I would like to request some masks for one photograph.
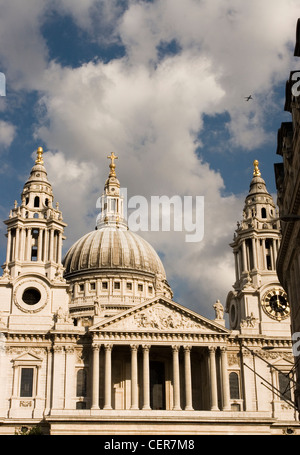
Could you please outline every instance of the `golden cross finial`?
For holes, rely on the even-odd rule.
[[[37,158],[35,162],[35,164],[39,164],[42,165],[44,164],[42,154],[43,156],[43,148],[41,147],[40,146],[37,150]]]
[[[115,176],[116,175],[115,170],[115,168],[116,166],[114,162],[116,158],[117,160],[118,158],[114,153],[113,151],[110,156],[109,156],[106,158],[111,159],[111,163],[109,167],[110,167],[111,170],[109,175],[111,176]]]
[[[259,164],[258,160],[254,160],[253,164],[254,166],[254,170],[253,175],[254,177],[261,176],[260,169],[259,171],[258,164]]]

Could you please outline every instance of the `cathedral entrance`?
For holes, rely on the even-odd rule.
[[[150,361],[150,403],[151,409],[156,410],[165,410],[166,408],[165,380],[165,366],[164,362],[156,361]]]

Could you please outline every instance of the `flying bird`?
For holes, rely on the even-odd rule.
[[[248,101],[251,99],[253,99],[252,96],[252,95],[247,96],[249,97],[245,97],[245,100]]]

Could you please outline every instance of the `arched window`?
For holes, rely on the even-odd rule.
[[[40,201],[39,197],[37,195],[34,199],[34,207],[39,207]]]
[[[238,399],[240,398],[239,383],[239,378],[237,373],[235,372],[231,372],[229,375],[230,396],[231,399]]]
[[[267,208],[262,208],[261,210],[261,214],[262,218],[267,218],[266,209]]]

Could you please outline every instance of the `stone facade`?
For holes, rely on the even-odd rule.
[[[0,434],[12,434],[22,428],[40,426],[46,434],[163,434],[167,435],[200,434],[284,434],[300,432],[293,401],[294,382],[291,373],[293,362],[288,310],[282,311],[275,305],[282,289],[276,277],[274,266],[281,235],[274,217],[276,209],[261,177],[254,174],[246,202],[242,224],[238,226],[232,246],[236,260],[237,280],[227,299],[225,310],[229,312],[230,329],[225,327],[224,307],[218,300],[214,305],[216,319],[210,320],[175,302],[161,261],[151,246],[137,235],[129,232],[124,219],[120,186],[115,174],[114,155],[111,159],[110,173],[104,187],[101,215],[97,218],[97,230],[85,236],[72,246],[63,261],[61,257],[64,223],[58,207],[53,208],[53,196],[44,165],[42,151],[38,150],[37,160],[25,185],[20,206],[16,203],[7,221],[7,255],[0,281]]]
[[[299,304],[300,294],[299,284],[300,264],[300,249],[299,245],[300,231],[300,180],[299,176],[300,166],[300,138],[299,134],[300,108],[299,92],[298,87],[299,71],[294,71],[290,73],[290,77],[286,84],[286,96],[284,110],[291,114],[291,122],[284,122],[278,131],[277,154],[282,157],[283,162],[275,164],[275,172],[277,192],[277,201],[281,221],[282,239],[277,262],[277,271],[280,282],[287,293],[291,308],[291,330],[293,335],[294,341],[298,341],[300,337],[300,308]],[[299,350],[295,344],[295,369],[297,381],[296,391],[295,391],[298,410],[300,409],[300,377]],[[297,25],[295,50],[294,55],[300,57],[300,19],[298,19]]]

